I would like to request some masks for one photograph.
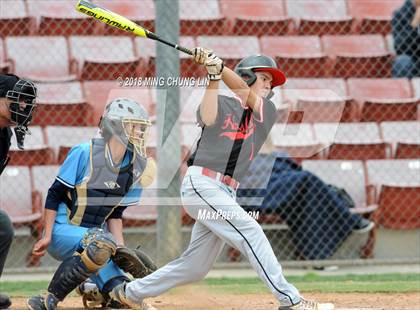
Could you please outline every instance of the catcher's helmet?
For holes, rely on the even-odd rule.
[[[286,79],[284,74],[277,66],[275,60],[270,57],[263,55],[252,55],[241,60],[236,66],[234,70],[237,74],[241,76],[247,83],[250,86],[255,82],[257,77],[254,72],[263,71],[268,72],[272,75],[273,79],[272,84],[272,88],[279,86],[285,83]]]
[[[30,123],[32,119],[32,115],[35,109],[36,105],[37,88],[32,81],[25,79],[21,79],[15,75],[7,74],[5,75],[0,75],[0,98],[2,97],[7,98],[10,102],[9,108],[11,115],[11,121],[16,125],[14,129],[16,135],[18,147],[23,150],[23,143],[25,135],[28,131],[27,127]]]
[[[133,100],[125,98],[117,98],[108,103],[102,116],[99,125],[102,137],[107,141],[113,136],[115,136],[130,150],[146,158],[146,134],[151,124],[146,109],[141,105]]]

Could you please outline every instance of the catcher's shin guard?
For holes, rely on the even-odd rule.
[[[54,295],[58,300],[62,301],[70,292],[92,275],[95,270],[89,269],[83,261],[82,257],[79,255],[75,255],[63,261],[58,268],[53,277],[50,283],[48,288],[48,292]]]
[[[48,288],[48,292],[52,293],[61,301],[74,289],[107,263],[110,258],[115,252],[116,248],[116,244],[111,234],[109,233],[101,233],[95,235],[87,242],[84,250],[81,254],[77,254],[63,261],[55,273]]]

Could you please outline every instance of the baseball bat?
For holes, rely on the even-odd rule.
[[[139,36],[155,40],[165,44],[185,53],[193,56],[193,52],[189,49],[173,43],[167,41],[161,38],[154,33],[144,28],[130,20],[118,14],[87,1],[83,0],[79,0],[76,7],[76,10],[91,17],[108,25]]]

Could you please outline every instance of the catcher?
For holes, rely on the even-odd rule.
[[[108,294],[115,286],[129,280],[126,272],[135,277],[143,277],[157,268],[142,250],[131,250],[125,247],[122,230],[122,214],[127,207],[138,203],[142,188],[152,184],[156,168],[154,160],[146,157],[146,134],[151,124],[145,109],[134,100],[121,98],[113,100],[107,105],[99,124],[101,138],[96,138],[87,143],[76,145],[70,151],[47,195],[44,216],[44,236],[33,246],[33,255],[42,256],[48,251],[56,259],[62,261],[55,273],[48,287],[48,291],[45,295],[33,296],[27,300],[28,308],[34,310],[54,310],[60,302],[75,288],[83,296],[84,306],[89,307],[100,305],[119,309],[124,306],[111,299]]]

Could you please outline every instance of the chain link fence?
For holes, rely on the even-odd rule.
[[[414,261],[420,259],[420,127],[418,106],[420,101],[420,22],[415,16],[417,1],[407,0],[178,0],[94,0],[93,3],[123,15],[168,40],[189,48],[201,46],[211,49],[224,60],[226,66],[232,68],[245,56],[263,54],[273,57],[289,79],[281,89],[274,89],[273,101],[277,108],[277,122],[238,192],[238,201],[247,211],[255,213],[280,261],[315,265],[341,262],[354,263],[362,259],[375,259],[381,261]],[[107,102],[118,97],[131,97],[146,107],[153,122],[148,143],[148,154],[157,160],[159,176],[151,188],[144,190],[139,206],[128,208],[123,215],[126,243],[130,246],[142,245],[160,264],[179,256],[188,244],[193,221],[183,210],[178,197],[180,181],[186,170],[186,160],[196,144],[201,129],[196,125],[196,111],[205,90],[205,69],[194,63],[191,57],[154,41],[134,36],[86,17],[75,10],[76,1],[0,0],[0,73],[12,73],[34,80],[39,88],[38,108],[31,125],[31,135],[25,139],[25,151],[20,151],[13,140],[10,163],[0,179],[0,208],[8,212],[16,228],[16,237],[5,268],[48,267],[58,265],[49,255],[38,261],[30,256],[31,248],[42,232],[41,217],[47,192],[70,148],[97,135],[97,125]],[[243,259],[237,250],[226,246],[218,261],[232,266]],[[361,219],[373,221],[376,227],[366,230],[360,227]],[[220,93],[230,93],[224,85]]]

